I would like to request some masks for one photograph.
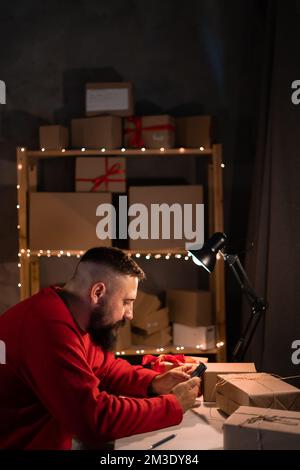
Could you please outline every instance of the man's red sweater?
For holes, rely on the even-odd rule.
[[[67,307],[53,288],[49,287],[13,307],[0,316],[0,340],[4,341],[6,346],[6,364],[0,364],[0,449],[71,449],[71,438],[75,436],[83,442],[95,447],[104,442],[177,424],[182,420],[182,409],[175,396],[170,394],[152,398],[146,398],[149,385],[156,373],[140,366],[133,366],[123,359],[115,359],[113,354],[104,352],[92,343],[88,334],[80,330]]]

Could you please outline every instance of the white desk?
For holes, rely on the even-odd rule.
[[[223,450],[223,434],[222,429],[225,418],[215,407],[214,404],[200,402],[200,406],[194,410],[190,410],[184,414],[183,421],[178,425],[151,432],[120,439],[115,441],[115,450],[149,450],[151,445],[169,435],[175,433],[176,437],[156,448],[158,451],[169,450]]]

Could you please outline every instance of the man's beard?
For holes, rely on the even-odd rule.
[[[114,323],[114,324],[106,322],[109,317],[109,310],[106,303],[96,307],[91,314],[89,325],[87,331],[89,334],[92,341],[96,346],[100,346],[104,351],[113,351],[116,344],[118,332],[119,328],[125,324],[125,319],[119,321]]]

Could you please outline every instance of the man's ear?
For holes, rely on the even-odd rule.
[[[94,284],[93,283],[90,294],[91,300],[93,304],[98,304],[101,299],[104,295],[106,291],[106,287],[104,283],[103,282],[99,282]]]

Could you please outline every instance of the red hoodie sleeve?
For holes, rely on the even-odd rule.
[[[182,420],[182,410],[175,396],[171,394],[152,398],[133,398],[117,397],[99,389],[100,381],[95,375],[86,360],[86,351],[80,334],[69,324],[62,321],[44,319],[35,315],[33,320],[27,319],[20,343],[20,353],[22,358],[20,374],[39,398],[43,404],[64,428],[84,442],[91,446],[95,446],[104,441],[112,440],[139,433],[147,432],[177,424]],[[125,387],[123,368],[122,375],[118,371],[120,362],[116,361],[115,371],[116,379],[112,382],[116,386],[118,374],[120,378],[119,386]],[[141,379],[141,391],[145,388],[150,377],[148,372],[146,377]],[[131,372],[131,380],[138,374],[142,372]]]
[[[133,366],[125,360],[118,358],[116,359],[112,353],[107,353],[105,356],[105,367],[101,371],[98,376],[101,380],[100,388],[104,389],[110,393],[139,397],[146,397],[148,394],[148,388],[154,377],[160,373],[141,366]]]

